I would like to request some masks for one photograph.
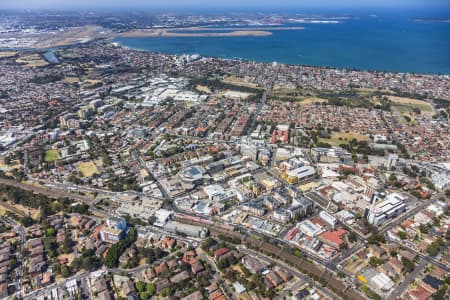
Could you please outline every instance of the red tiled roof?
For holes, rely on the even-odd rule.
[[[221,256],[225,254],[230,250],[226,248],[221,248],[215,251],[214,252],[214,257],[216,257],[216,258]]]
[[[345,235],[347,232],[347,231],[343,229],[338,229],[340,230],[332,231],[327,231],[321,234],[320,237],[333,243],[337,245],[342,245],[345,243],[341,236]]]

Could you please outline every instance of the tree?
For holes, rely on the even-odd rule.
[[[406,274],[407,273],[408,273],[412,272],[415,268],[415,264],[411,261],[408,259],[404,257],[402,257],[401,261],[404,266]]]
[[[406,232],[402,231],[398,231],[398,237],[399,235],[400,239],[404,240],[408,237],[407,236]]]
[[[369,261],[369,263],[372,267],[376,267],[380,265],[382,263],[381,260],[380,260],[377,258],[373,256],[372,256]]]
[[[352,231],[351,231],[348,236],[348,240],[352,243],[357,241],[357,235]]]
[[[427,234],[429,231],[427,226],[423,224],[420,224],[419,228],[421,233],[423,234]]]
[[[141,293],[145,291],[146,286],[144,282],[140,281],[139,281],[135,283],[135,287],[138,293]]]
[[[17,267],[18,265],[17,259],[14,256],[10,258],[8,268],[9,266],[10,271],[11,270]]]
[[[397,177],[396,174],[392,173],[391,173],[389,177],[389,180],[392,182],[397,181]]]
[[[55,264],[52,264],[52,271],[56,274],[60,274],[61,272],[61,264],[57,263],[53,263]]]
[[[97,257],[93,256],[87,256],[89,257],[84,257],[82,260],[82,267],[83,269],[88,271],[99,268],[101,265],[100,261]]]
[[[156,290],[156,288],[154,284],[150,282],[151,283],[147,283],[146,286],[146,291],[149,295],[153,296],[155,294]]]
[[[160,293],[162,295],[160,296],[166,297],[170,296],[171,292],[170,288],[168,287],[163,289],[162,289]]]
[[[376,233],[377,234],[373,234],[368,238],[368,242],[371,244],[376,244],[385,243],[385,241],[386,241],[384,236],[380,234]]]
[[[117,266],[119,258],[125,250],[129,247],[136,241],[137,237],[136,229],[135,228],[131,228],[126,238],[125,239],[118,242],[111,247],[107,254],[107,255],[104,260],[104,263],[107,267],[112,268]]]
[[[69,268],[65,265],[62,265],[61,268],[61,275],[65,278],[66,278],[70,276],[70,272]]]
[[[71,253],[72,251],[72,240],[66,235],[63,241],[62,246],[62,252],[66,254]]]
[[[427,252],[432,256],[436,256],[439,252],[440,248],[444,245],[444,243],[442,239],[438,239],[438,240],[430,244],[427,248]]]

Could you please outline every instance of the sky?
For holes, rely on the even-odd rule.
[[[147,8],[170,8],[209,7],[228,7],[232,8],[247,7],[251,8],[276,7],[296,7],[300,8],[341,7],[374,7],[384,7],[388,8],[395,7],[416,7],[418,8],[447,7],[450,16],[450,0],[0,0],[0,9],[57,9],[84,8],[88,9],[105,8],[122,8],[126,9]]]

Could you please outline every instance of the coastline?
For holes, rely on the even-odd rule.
[[[172,30],[159,29],[157,30],[135,30],[131,31],[121,34],[110,36],[113,38],[140,38],[145,37],[149,38],[154,37],[161,37],[165,38],[176,37],[221,37],[254,36],[269,36],[273,33],[269,31],[249,30],[239,30],[228,32],[195,33],[189,32],[191,33],[172,32]]]
[[[112,38],[125,37],[200,37],[225,37],[248,36],[269,36],[273,34],[272,31],[304,30],[304,27],[187,27],[185,28],[171,28],[149,29],[139,29],[128,31],[124,33],[113,35]],[[201,32],[194,32],[196,31],[203,31]],[[219,32],[221,31],[228,31],[226,32]],[[207,32],[209,31],[215,31],[213,32]]]
[[[272,31],[288,31],[303,30],[305,27],[272,27],[268,26],[260,27],[185,27],[164,28],[138,29],[131,30],[121,33],[114,32],[99,26],[84,26],[82,27],[75,27],[65,31],[60,31],[40,33],[36,32],[28,33],[0,33],[0,49],[10,50],[25,49],[32,49],[41,50],[88,42],[98,39],[107,38],[132,38],[157,37],[161,38],[180,37],[243,37],[268,36],[272,35]]]

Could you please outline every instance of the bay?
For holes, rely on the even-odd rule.
[[[450,74],[450,22],[422,22],[404,17],[367,17],[342,20],[337,24],[288,24],[284,26],[305,26],[304,30],[273,31],[272,36],[236,37],[162,37],[118,38],[114,40],[125,46],[136,49],[174,54],[199,54],[203,56],[209,56],[233,59],[234,58],[252,60],[262,62],[274,62],[289,64],[385,71],[443,74]]]

